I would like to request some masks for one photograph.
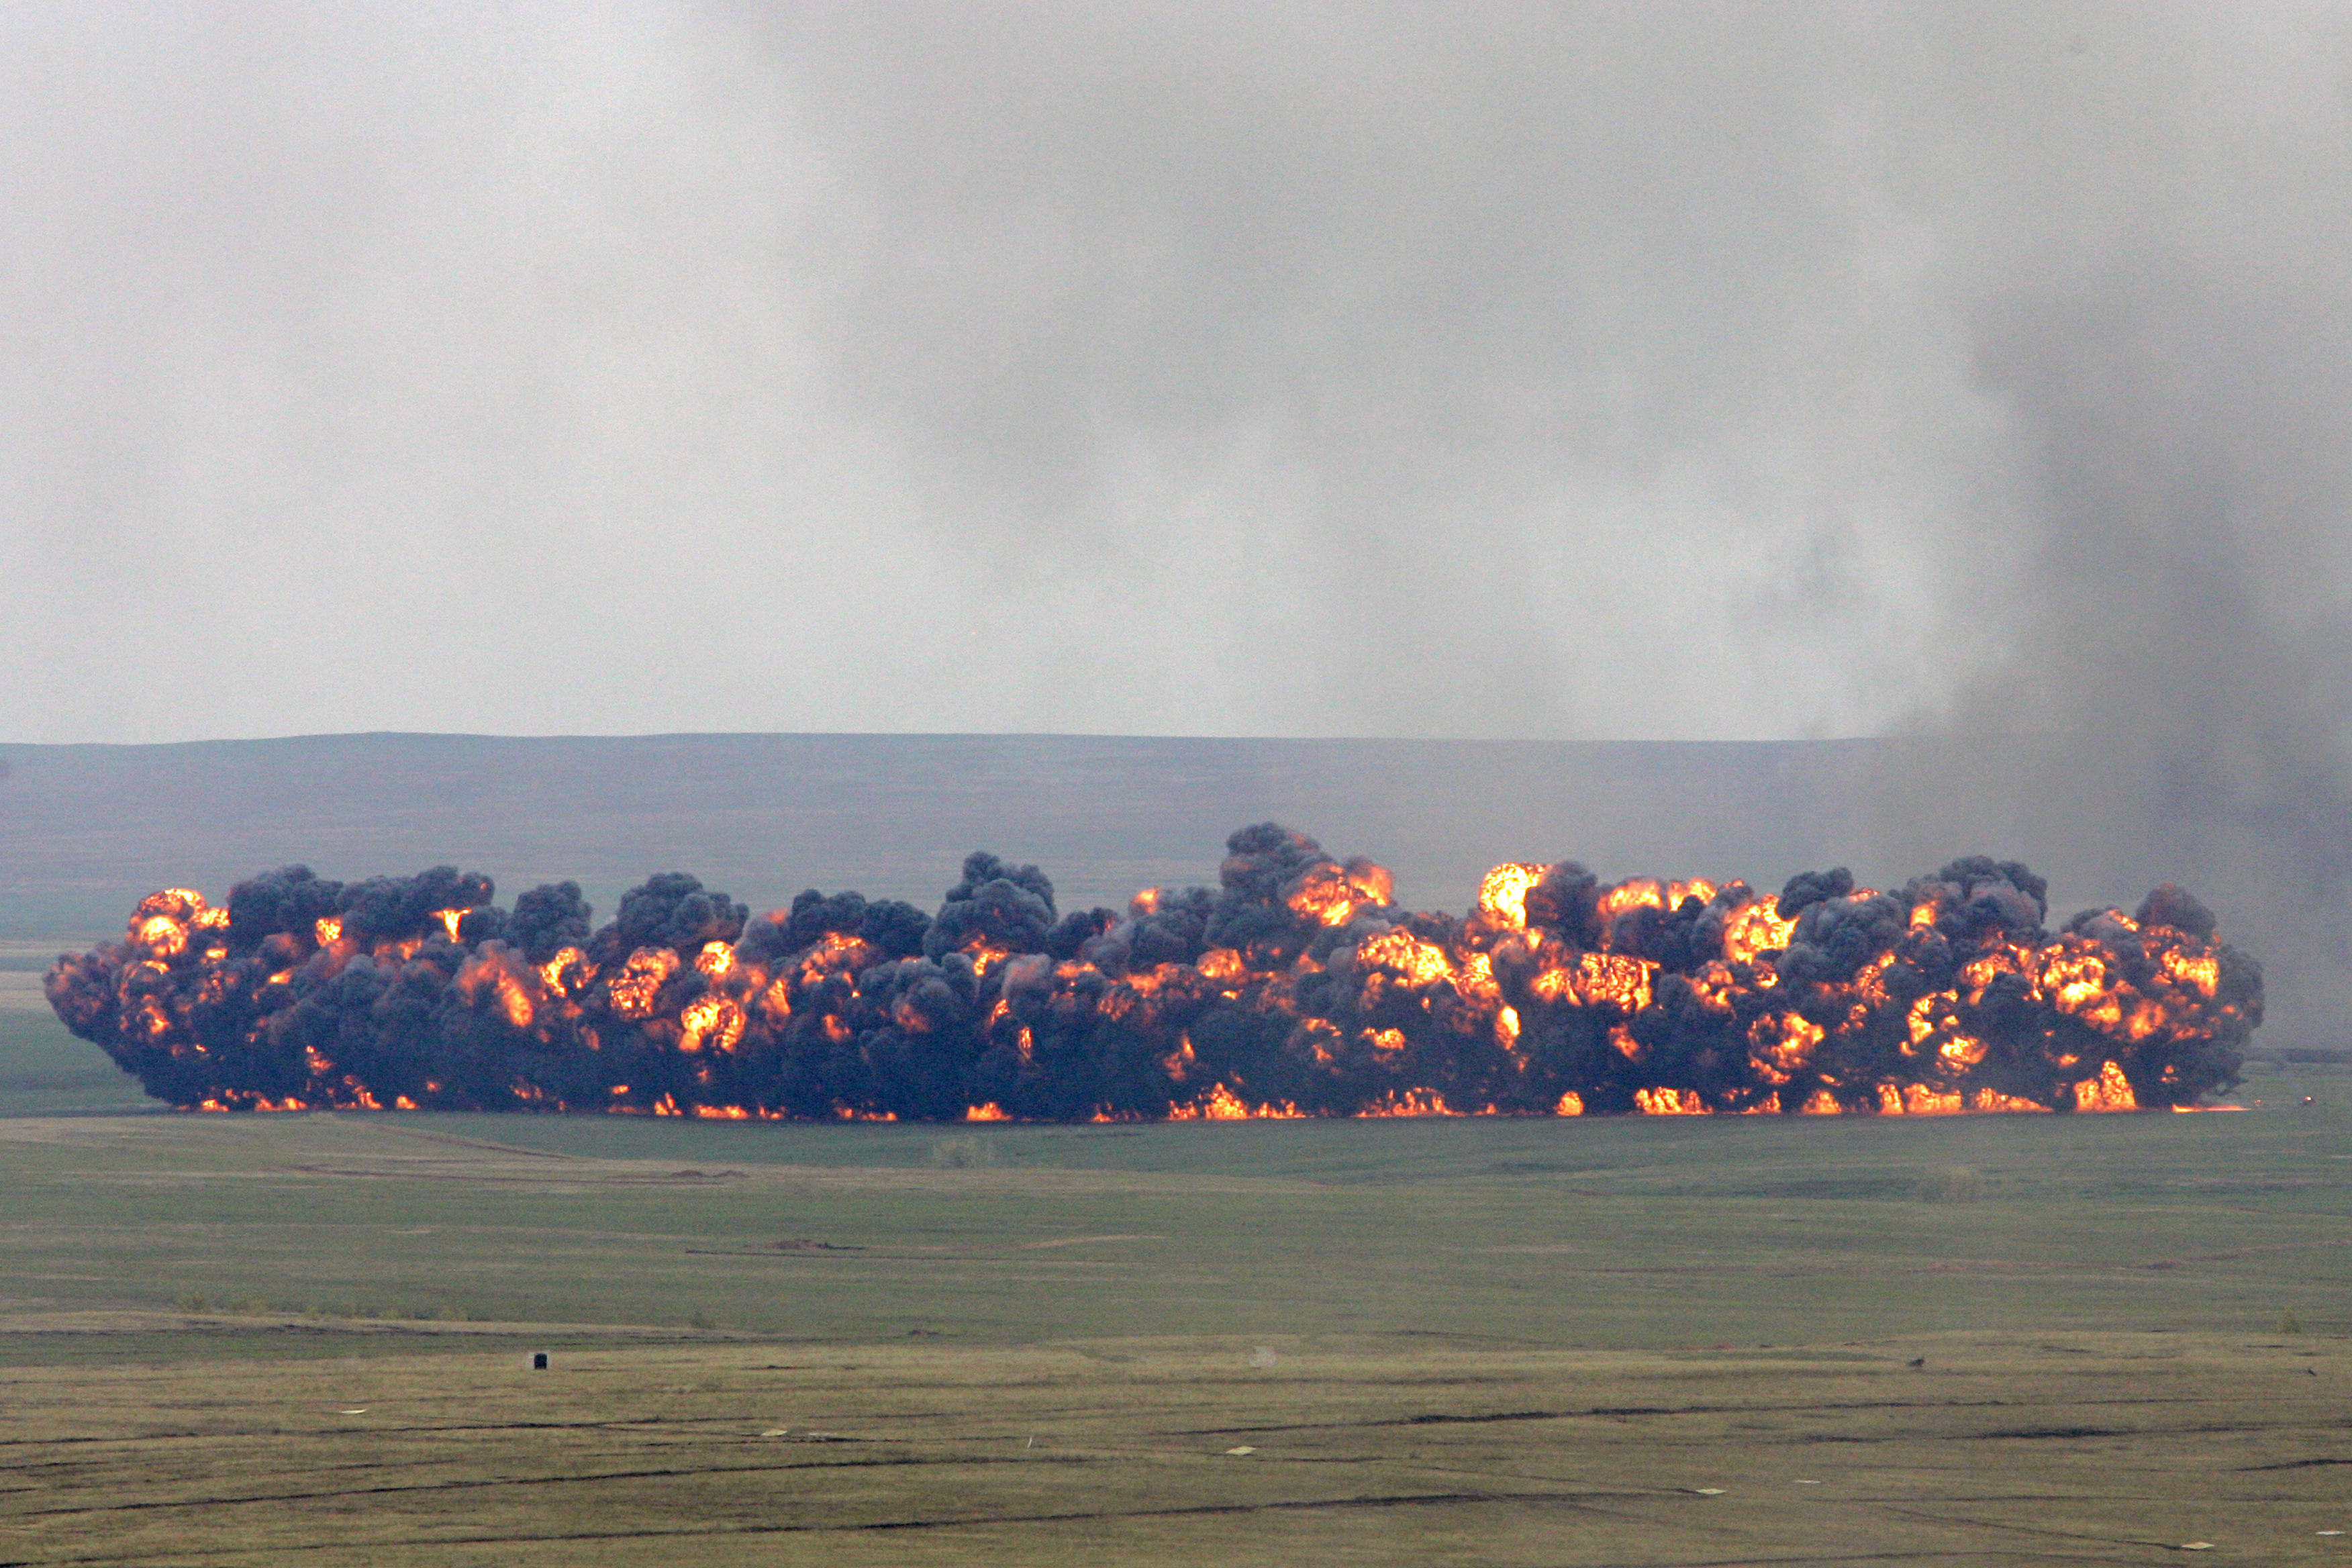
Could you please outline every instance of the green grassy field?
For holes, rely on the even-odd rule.
[[[2138,1563],[2168,1562],[2185,1547],[2260,1564],[2342,1563],[2347,1521],[2342,1345],[2298,1339],[2259,1343],[2183,1335],[1948,1336],[1790,1354],[1550,1352],[1318,1337],[1265,1346],[1129,1338],[994,1351],[933,1346],[643,1346],[569,1352],[538,1373],[517,1359],[383,1357],[294,1367],[0,1371],[10,1417],[0,1546],[17,1563],[584,1564],[1358,1564]]]
[[[106,1111],[145,1111],[155,1106],[142,1095],[136,1081],[119,1071],[95,1047],[71,1037],[45,1008],[37,1013],[24,1009],[0,1010],[0,1117],[44,1116]]]
[[[126,1080],[46,1019],[16,1011],[0,1032],[0,1563],[301,1562],[1400,1563],[2142,1562],[2200,1539],[2244,1562],[2346,1562],[2343,1479],[2351,1462],[2352,1079],[2308,1068],[2252,1079],[2238,1115],[1902,1120],[1414,1121],[1081,1127],[775,1126],[608,1119],[65,1114],[127,1104]]]

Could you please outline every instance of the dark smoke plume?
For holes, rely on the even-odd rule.
[[[183,889],[142,901],[124,941],[61,959],[46,981],[57,1014],[161,1099],[182,1107],[579,1110],[739,1118],[1052,1119],[1465,1113],[1927,1112],[2188,1107],[2230,1087],[2263,1007],[2260,967],[2215,938],[2211,914],[2168,884],[2131,913],[2089,910],[2050,932],[2043,880],[2019,863],[1963,858],[1891,893],[1858,888],[1844,868],[1797,876],[1775,897],[1731,883],[1601,882],[1576,862],[1496,867],[1465,916],[1396,908],[1388,872],[1368,859],[1335,860],[1307,836],[1268,823],[1233,834],[1216,889],[1147,889],[1128,909],[1060,912],[1043,872],[974,853],[934,918],[903,903],[813,891],[762,917],[678,872],[633,889],[602,929],[572,882],[535,888],[502,910],[487,877],[448,868],[341,885],[294,866],[238,884],[222,910]]]

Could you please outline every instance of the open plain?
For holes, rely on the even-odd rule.
[[[136,1111],[107,1063],[35,1013],[0,1014],[0,1563],[2144,1563],[2189,1550],[2260,1563],[2352,1562],[2352,1402],[2347,1320],[2348,1083],[2322,1068],[2269,1068],[2235,1115],[1943,1119],[1416,1120],[1083,1126],[795,1125],[460,1116],[202,1117]]]

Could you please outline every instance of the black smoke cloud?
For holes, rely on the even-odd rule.
[[[1398,908],[1377,863],[1330,857],[1307,835],[1265,823],[1233,834],[1215,889],[1146,889],[1127,909],[1059,911],[1044,872],[975,853],[933,917],[904,903],[814,890],[761,917],[690,876],[668,872],[630,890],[601,928],[571,882],[531,889],[502,910],[488,879],[451,868],[341,885],[295,866],[239,883],[221,910],[182,889],[143,900],[123,942],[61,959],[47,984],[59,1017],[176,1106],[575,1110],[731,1117],[1078,1120],[1244,1114],[1917,1112],[2191,1106],[2230,1086],[2263,1005],[2260,967],[2215,938],[2212,915],[2179,888],[2162,886],[2135,911],[2091,910],[2048,931],[2043,882],[2021,863],[1968,857],[1888,893],[1857,888],[1844,868],[1798,876],[1773,898],[1741,884],[1602,883],[1577,862],[1496,868],[1465,915]]]

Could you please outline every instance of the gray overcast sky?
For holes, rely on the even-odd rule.
[[[2181,728],[2256,771],[2333,766],[2344,735],[2352,432],[2352,18],[2332,6],[1328,5],[443,5],[14,4],[0,14],[0,741],[160,740],[386,728],[518,732],[812,729],[1767,738],[1974,723]]]

